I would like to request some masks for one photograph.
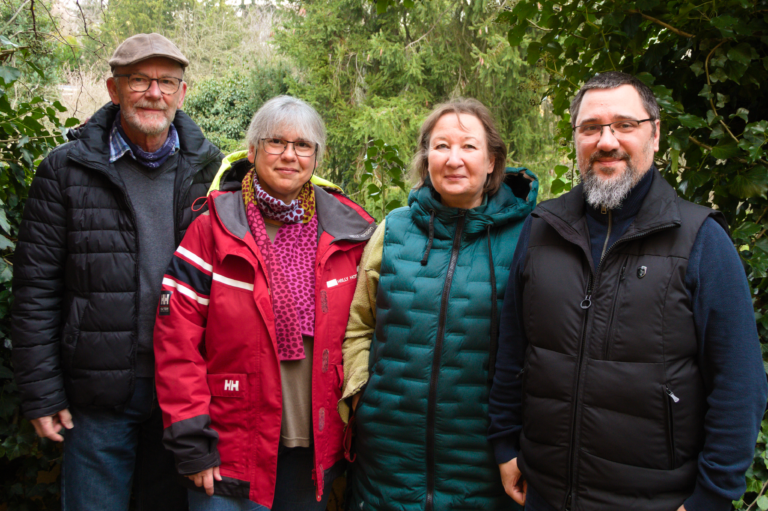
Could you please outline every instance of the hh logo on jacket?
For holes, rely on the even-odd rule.
[[[227,391],[232,391],[236,392],[239,391],[239,380],[225,380],[224,383],[224,390]]]

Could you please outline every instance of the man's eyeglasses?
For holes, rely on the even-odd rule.
[[[581,137],[587,138],[594,137],[601,137],[603,130],[607,125],[614,136],[627,135],[634,133],[640,127],[641,123],[655,120],[650,118],[641,120],[622,120],[604,124],[588,123],[582,124],[573,128],[576,133]]]
[[[161,93],[168,95],[174,94],[179,90],[182,79],[173,77],[150,78],[144,75],[138,74],[114,74],[113,77],[123,77],[128,79],[128,84],[130,89],[135,92],[145,92],[150,88],[152,81],[157,81]]]
[[[264,149],[268,154],[279,155],[283,154],[289,144],[293,144],[295,155],[302,157],[308,157],[314,155],[317,149],[317,144],[313,144],[307,141],[300,140],[290,141],[277,138],[261,138],[264,142]]]

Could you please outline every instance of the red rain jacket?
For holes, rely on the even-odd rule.
[[[163,412],[164,443],[175,455],[179,473],[187,476],[220,464],[223,481],[215,481],[214,494],[244,497],[270,508],[273,503],[282,412],[281,378],[269,284],[263,258],[247,225],[241,191],[231,192],[215,192],[208,198],[209,211],[193,221],[175,254],[163,281],[162,294],[154,333],[157,395]],[[336,410],[343,382],[342,345],[357,276],[357,267],[365,245],[375,229],[374,219],[344,195],[315,186],[319,226],[315,292],[316,308],[312,379],[312,423],[315,461],[312,477],[316,484],[318,501],[323,493],[323,472],[343,457],[343,424]]]

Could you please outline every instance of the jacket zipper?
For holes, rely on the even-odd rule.
[[[427,460],[427,487],[425,511],[433,511],[434,505],[435,465],[435,447],[434,443],[436,414],[436,401],[437,387],[447,311],[448,301],[453,277],[457,262],[465,220],[466,210],[461,210],[454,237],[450,260],[442,293],[438,327],[434,350],[429,390],[427,418],[426,456]]]
[[[577,362],[576,382],[575,387],[571,429],[571,441],[569,449],[569,469],[568,484],[564,509],[570,511],[572,506],[574,481],[576,468],[575,465],[576,419],[578,410],[580,386],[580,380],[582,369],[584,348],[585,350],[588,319],[588,310],[592,304],[593,279],[598,284],[602,265],[610,252],[616,245],[649,235],[658,231],[677,226],[672,223],[656,227],[616,241],[613,245],[603,250],[600,261],[594,274],[590,271],[586,296],[580,303],[581,308],[585,310],[585,314],[582,331]]]

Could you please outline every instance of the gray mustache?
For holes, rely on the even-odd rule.
[[[142,101],[135,104],[135,108],[146,108],[160,110],[164,111],[168,109],[168,105],[162,102],[155,103],[146,101]]]
[[[605,151],[599,150],[590,157],[590,164],[602,158],[612,158],[624,160],[628,160],[630,159],[629,155],[625,152],[617,150]]]

